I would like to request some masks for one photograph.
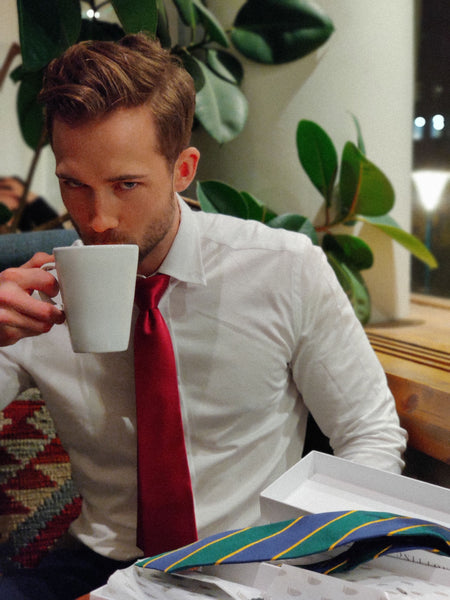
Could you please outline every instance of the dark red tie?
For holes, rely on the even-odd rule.
[[[192,489],[185,446],[180,406],[174,353],[168,328],[158,308],[158,304],[169,283],[169,275],[158,274],[147,278],[138,278],[136,288],[136,303],[140,310],[136,324],[134,340],[136,400],[138,444],[138,510],[137,543],[147,557],[157,554],[197,541],[197,536]]]

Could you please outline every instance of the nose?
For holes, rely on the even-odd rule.
[[[107,196],[107,194],[95,193],[92,199],[92,207],[89,224],[92,230],[98,233],[102,233],[108,230],[114,229],[119,225],[118,208],[116,205],[115,199]]]

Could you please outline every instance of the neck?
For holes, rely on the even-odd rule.
[[[181,211],[177,199],[176,201],[176,212],[171,226],[164,237],[140,262],[138,268],[138,274],[148,276],[157,272],[169,252],[178,230],[181,219]]]

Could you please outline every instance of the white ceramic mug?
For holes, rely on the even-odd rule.
[[[73,352],[93,352],[97,353],[123,351],[128,348],[134,298],[138,260],[138,245],[117,244],[85,246],[79,245],[55,248],[54,252],[56,269],[65,313],[69,329]],[[49,271],[53,264],[47,264],[42,267]]]

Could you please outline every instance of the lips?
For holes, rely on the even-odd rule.
[[[126,244],[135,243],[124,236],[116,233],[112,234],[110,231],[108,234],[102,235],[82,235],[83,242],[87,245],[98,245],[121,244]]]

